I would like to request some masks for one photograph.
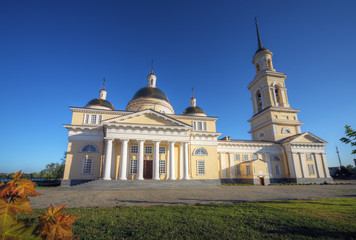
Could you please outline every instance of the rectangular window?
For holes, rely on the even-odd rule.
[[[248,155],[243,155],[243,159],[244,161],[248,161]]]
[[[206,122],[196,121],[192,121],[193,129],[193,130],[206,131],[207,127],[207,126]]]
[[[240,161],[240,154],[235,154],[235,161]]]
[[[280,165],[275,165],[275,171],[277,176],[280,176],[281,174]]]
[[[252,154],[251,156],[252,160],[257,160],[257,154]]]
[[[159,148],[159,154],[166,154],[166,147],[162,146],[160,147]]]
[[[136,174],[137,172],[137,160],[136,159],[132,159],[131,161],[130,170],[130,174]]]
[[[166,173],[166,161],[164,160],[159,160],[159,174],[161,174],[165,175]]]
[[[241,170],[240,165],[236,165],[238,166],[235,166],[236,170],[236,175],[241,175]]]
[[[312,158],[311,154],[306,154],[306,158],[309,162],[310,160],[311,162]]]
[[[98,116],[94,115],[91,115],[91,124],[96,124],[96,117]]]
[[[92,174],[92,170],[93,160],[92,158],[84,158],[83,161],[82,170],[82,174]]]
[[[131,153],[134,154],[138,153],[138,146],[131,146]]]
[[[98,115],[99,120],[98,118],[98,124],[101,124],[102,122],[102,115]]]
[[[315,175],[314,166],[313,164],[308,164],[309,175]]]
[[[205,161],[203,160],[198,160],[197,163],[197,175],[205,175]]]
[[[246,166],[246,175],[251,175],[251,167],[250,166]]]
[[[146,146],[145,149],[145,153],[148,154],[152,154],[152,146]]]

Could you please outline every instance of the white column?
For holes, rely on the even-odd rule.
[[[234,154],[230,153],[229,152],[230,164],[231,178],[236,178],[235,173],[235,169],[233,155]]]
[[[111,171],[112,153],[112,145],[113,139],[106,139],[105,138],[106,142],[105,158],[104,169],[103,180],[111,180],[110,173],[111,175]]]
[[[184,142],[183,144],[183,148],[184,168],[183,168],[184,170],[183,177],[185,180],[189,180],[189,167],[188,150],[188,142]]]
[[[183,179],[184,171],[184,166],[183,161],[184,158],[183,154],[184,156],[183,147],[183,143],[180,144],[179,156],[180,160],[179,158],[179,179]]]
[[[225,152],[221,152],[221,164],[222,178],[227,178],[227,172],[225,158]]]
[[[172,180],[176,180],[175,175],[175,155],[174,146],[175,142],[169,142],[170,146],[170,174],[169,179]]]
[[[321,160],[323,164],[324,168],[324,174],[326,175],[323,175],[327,178],[331,178],[330,173],[328,167],[327,161],[326,159],[326,155],[327,154],[323,153],[321,155]]]
[[[302,177],[305,178],[310,175],[309,174],[307,171],[305,159],[305,154],[303,153],[299,153],[300,158],[300,162],[302,171]]]
[[[154,167],[153,175],[153,179],[156,180],[160,180],[159,169],[159,149],[160,141],[154,141],[154,156],[153,169]]]
[[[295,178],[300,178],[301,176],[299,169],[300,169],[298,164],[299,160],[298,154],[294,153],[290,153],[292,154],[289,154],[291,158],[292,164],[294,165],[292,165],[294,169],[294,174]]]
[[[119,176],[119,180],[127,180],[127,174],[126,176],[127,170],[127,159],[128,153],[127,155],[128,147],[128,140],[126,139],[121,139],[122,145],[121,152],[120,169]]]
[[[270,154],[265,154],[268,166],[269,178],[273,178],[273,171],[271,165],[271,161]]]
[[[144,158],[143,160],[144,154],[144,140],[138,140],[139,145],[138,146],[138,163],[137,176],[137,180],[144,180],[143,176]]]
[[[321,178],[322,174],[321,169],[321,167],[318,156],[316,155],[318,154],[313,153],[315,162],[317,177],[317,178]]]

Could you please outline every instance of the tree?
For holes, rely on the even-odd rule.
[[[356,131],[351,128],[350,126],[346,125],[345,126],[345,131],[346,137],[343,137],[339,140],[342,142],[346,144],[348,144],[350,143],[352,147],[355,147],[356,145]],[[356,149],[353,149],[352,152],[352,154],[356,154]]]

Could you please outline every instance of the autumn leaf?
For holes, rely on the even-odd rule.
[[[23,174],[21,170],[19,172],[12,174],[11,173],[11,177],[15,180],[21,179],[20,178]]]
[[[32,222],[28,223],[25,221],[21,221],[16,224],[10,227],[7,231],[2,233],[2,239],[8,240],[19,239],[23,240],[32,239],[41,239],[38,233],[37,235],[37,225],[33,224]]]
[[[40,233],[43,238],[48,239],[70,239],[74,238],[74,234],[72,232],[72,223],[78,219],[78,217],[70,216],[72,215],[67,215],[63,212],[62,212],[66,205],[60,205],[62,206],[53,207],[51,204],[49,208],[45,213],[45,215],[39,215],[40,223]]]
[[[13,193],[16,194],[23,199],[27,199],[28,200],[27,196],[38,196],[40,195],[34,188],[35,183],[29,180],[23,179],[19,179],[16,185],[18,185],[14,188]]]

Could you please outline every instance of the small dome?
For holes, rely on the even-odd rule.
[[[191,106],[187,108],[186,108],[183,113],[183,115],[190,115],[203,116],[207,116],[203,109],[197,106]]]
[[[168,97],[159,89],[160,88],[147,86],[142,88],[136,92],[132,99],[133,100],[140,98],[156,98],[167,101],[169,103]]]
[[[111,110],[115,110],[112,104],[108,101],[104,99],[99,98],[95,98],[88,102],[88,104],[84,107],[87,108],[102,109]]]

